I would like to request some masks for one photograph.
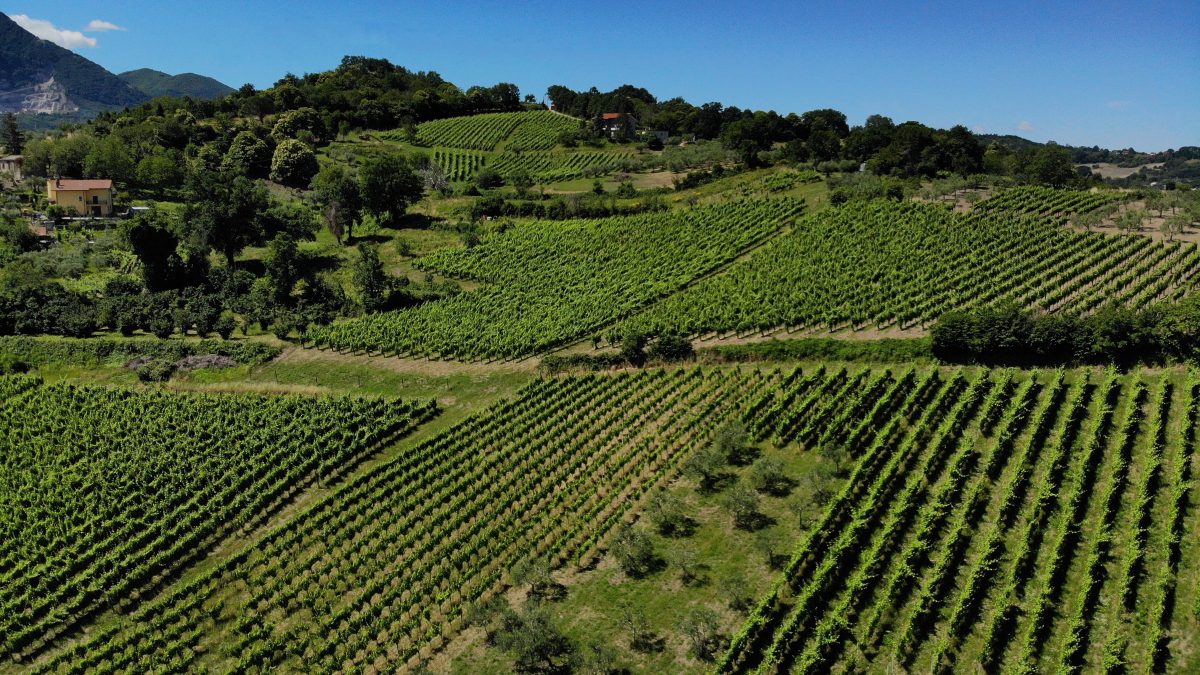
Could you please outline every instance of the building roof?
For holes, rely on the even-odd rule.
[[[11,155],[7,156],[0,157],[0,161],[19,161],[23,159],[23,155]]]
[[[602,119],[607,120],[614,120],[619,119],[625,116],[625,113],[602,113]]]
[[[64,179],[59,179],[55,181],[51,181],[55,190],[76,191],[111,189],[114,183],[110,179],[96,180]]]

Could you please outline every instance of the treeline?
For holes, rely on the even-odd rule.
[[[1090,315],[1038,314],[1014,306],[986,307],[944,314],[931,329],[932,350],[935,357],[945,362],[1019,366],[1115,365],[1127,367],[1139,364],[1156,365],[1174,361],[1200,361],[1200,295],[1176,304],[1155,305],[1139,310],[1110,306]]]
[[[89,339],[39,339],[22,336],[1,336],[0,341],[0,372],[18,372],[33,367],[50,364],[89,365],[122,365],[133,360],[161,360],[178,361],[187,357],[213,355],[227,357],[240,364],[255,365],[267,362],[281,353],[279,348],[260,342],[241,342],[210,340],[188,341]]]
[[[618,197],[637,196],[637,191],[630,186],[631,194],[614,193],[610,195],[574,194],[543,199],[508,200],[499,195],[490,195],[474,201],[469,212],[474,221],[484,217],[518,217],[548,220],[562,220],[580,218],[604,218],[664,210],[668,207],[659,195],[650,195],[636,203],[620,203]]]
[[[836,171],[853,170],[863,165],[874,174],[907,178],[957,174],[963,176],[983,173],[1010,176],[1020,181],[1063,186],[1089,181],[1091,176],[1076,171],[1067,148],[1051,144],[1025,144],[1017,147],[1001,142],[985,143],[961,124],[943,131],[914,121],[898,123],[883,115],[870,115],[862,125],[851,126],[843,113],[829,108],[781,115],[773,111],[754,111],[712,102],[697,106],[677,97],[661,102],[645,89],[626,85],[605,93],[594,88],[582,93],[557,84],[547,92],[557,110],[589,120],[607,111],[634,114],[643,128],[665,131],[672,136],[718,139],[748,166],[760,166],[777,161],[818,164],[825,163]]]
[[[404,128],[431,119],[486,112],[519,110],[522,105],[518,88],[508,83],[463,90],[432,72],[412,72],[382,59],[346,56],[336,70],[299,76],[289,75],[262,92],[247,84],[224,98],[210,101],[162,98],[117,112],[104,112],[91,122],[27,141],[24,148],[24,173],[34,177],[111,178],[124,190],[163,197],[176,195],[201,164],[233,170],[252,178],[269,178],[294,187],[306,188],[317,168],[314,150],[351,130]]]

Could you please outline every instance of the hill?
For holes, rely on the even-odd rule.
[[[38,38],[22,28],[8,17],[0,13],[0,112],[71,114],[86,117],[100,110],[136,104],[148,100],[148,96],[95,63],[53,43]]]
[[[213,100],[234,92],[233,88],[210,77],[191,73],[172,75],[148,68],[143,68],[122,73],[117,76],[136,89],[151,97],[167,96],[180,98],[185,97],[202,100]]]

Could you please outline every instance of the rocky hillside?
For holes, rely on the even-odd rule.
[[[95,63],[64,48],[36,37],[0,13],[0,112],[67,114],[87,115],[103,109],[135,104],[151,98]]]

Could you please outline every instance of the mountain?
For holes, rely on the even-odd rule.
[[[212,78],[192,73],[185,73],[173,76],[153,69],[143,68],[122,73],[117,76],[136,89],[151,97],[169,96],[182,98],[186,96],[199,100],[209,100],[219,98],[236,90]]]
[[[21,27],[4,14],[0,14],[0,112],[43,113],[89,117],[97,111],[136,104],[148,100],[148,96],[95,63],[53,43],[38,38]]]

